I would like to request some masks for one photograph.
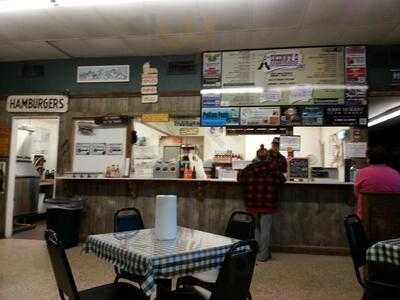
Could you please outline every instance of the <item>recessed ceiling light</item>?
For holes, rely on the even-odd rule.
[[[4,1],[0,1],[0,12],[25,11],[24,10],[45,9],[53,7],[55,5],[49,0],[2,0]]]

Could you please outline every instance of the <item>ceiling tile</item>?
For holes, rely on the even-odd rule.
[[[255,0],[254,9],[254,23],[253,25],[257,28],[266,28],[270,29],[275,28],[291,28],[300,26],[301,23],[308,4],[309,0]]]
[[[374,44],[385,43],[388,39],[390,31],[391,33],[396,27],[398,23],[378,23],[380,24],[375,24],[367,26],[354,27],[344,32],[341,39],[344,44]]]

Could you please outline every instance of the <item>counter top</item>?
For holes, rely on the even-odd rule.
[[[237,183],[237,180],[231,179],[232,180],[226,179],[214,179],[210,178],[202,179],[194,179],[172,178],[151,178],[129,177],[107,178],[103,177],[97,178],[76,178],[64,176],[56,177],[56,180],[85,180],[94,181],[98,180],[119,181],[171,181],[178,182],[176,181],[183,182],[201,182],[224,183]],[[318,182],[312,181],[288,181],[284,184],[308,185],[347,185],[351,186],[354,184],[351,182],[340,182],[332,180],[333,181],[316,181]]]

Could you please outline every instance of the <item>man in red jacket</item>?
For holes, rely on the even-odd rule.
[[[280,162],[276,157],[276,152],[261,147],[257,152],[257,161],[249,165],[238,174],[238,181],[244,184],[245,190],[245,202],[247,210],[255,215],[257,220],[256,229],[256,239],[259,244],[259,252],[257,257],[258,261],[266,261],[271,258],[270,245],[270,241],[272,221],[273,214],[277,212],[279,208],[279,189],[286,179],[283,174],[283,169]]]

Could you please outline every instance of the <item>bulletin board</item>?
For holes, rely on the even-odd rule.
[[[113,165],[118,166],[122,174],[125,167],[125,159],[127,155],[127,140],[128,126],[124,125],[118,126],[108,126],[96,125],[93,120],[76,120],[74,124],[73,149],[73,157],[72,172],[105,172],[107,167]],[[79,129],[79,123],[93,124],[93,129],[92,134],[82,133]]]

